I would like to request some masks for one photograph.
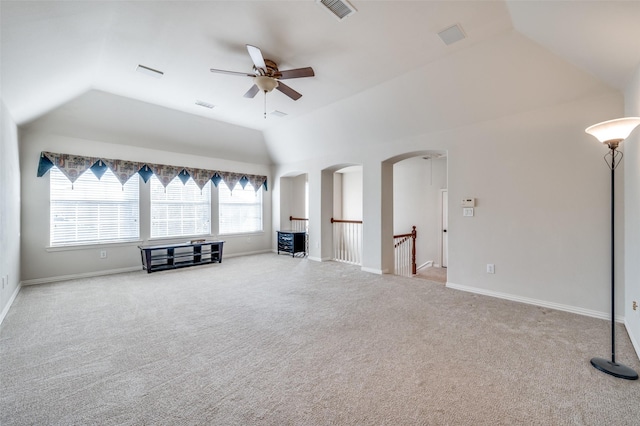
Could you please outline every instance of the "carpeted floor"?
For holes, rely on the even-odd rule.
[[[150,274],[138,272],[23,288],[0,329],[0,425],[489,425],[637,425],[640,418],[640,382],[615,379],[592,368],[588,360],[594,356],[608,357],[609,324],[602,320],[456,291],[426,280],[362,273],[358,267],[333,262],[319,263],[300,258],[267,254],[227,259],[218,264]],[[622,327],[618,331],[618,360],[640,371],[640,363]]]

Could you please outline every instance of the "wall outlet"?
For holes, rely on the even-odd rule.
[[[486,272],[490,274],[494,274],[495,272],[495,265],[493,264],[487,264],[486,267]]]
[[[107,250],[101,250],[100,253],[100,258],[103,259],[107,258]]]

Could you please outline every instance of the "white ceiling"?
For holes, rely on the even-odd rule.
[[[280,1],[42,1],[1,1],[1,97],[18,124],[25,124],[75,99],[87,99],[87,91],[99,91],[258,131],[273,130],[332,107],[376,90],[388,90],[387,82],[410,76],[435,64],[448,64],[439,68],[437,75],[459,80],[461,88],[473,77],[473,70],[456,68],[461,62],[449,59],[463,52],[482,68],[488,43],[504,43],[504,35],[516,32],[526,36],[516,40],[529,50],[532,40],[549,51],[550,61],[564,60],[615,89],[622,89],[640,61],[640,2],[616,1],[351,1],[358,12],[340,23],[312,0]],[[260,93],[253,99],[242,98],[253,82],[249,78],[210,73],[210,67],[250,73],[252,64],[244,44],[260,46],[264,56],[277,62],[280,69],[313,66],[316,77],[287,80],[287,84],[304,95],[297,102],[276,91],[267,95],[267,111],[278,110],[290,115],[263,119],[264,99]],[[384,107],[390,109],[402,108],[403,99],[427,92],[426,87],[438,87],[441,81],[415,78],[415,93],[396,93]],[[468,38],[447,47],[436,33],[454,24],[460,24]],[[165,72],[160,80],[135,72],[138,63]],[[212,111],[196,105],[197,99],[216,105]],[[424,99],[424,103],[446,102],[446,98]],[[476,102],[469,102],[470,107],[483,108]],[[531,66],[544,69],[543,62]]]

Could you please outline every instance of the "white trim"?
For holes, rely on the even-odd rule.
[[[419,266],[418,265],[416,269],[419,270],[424,269],[422,268],[432,267],[434,266],[433,261],[430,260]]]
[[[9,311],[14,301],[22,287],[22,283],[19,283],[16,288],[12,295],[9,299],[5,307],[1,313],[0,314],[0,324],[3,324],[2,323]]]
[[[361,270],[364,272],[372,273],[380,275],[386,274],[390,273],[388,269],[378,269],[366,267],[361,267]]]
[[[229,258],[239,257],[244,256],[260,254],[267,253],[271,253],[273,249],[266,249],[262,250],[259,250],[255,251],[238,253],[232,254],[225,254],[223,251],[223,258],[222,260]]]
[[[313,261],[320,262],[325,262],[333,260],[329,257],[321,257],[323,258],[318,257],[308,256],[308,259]]]
[[[129,272],[142,271],[142,266],[141,266],[123,268],[90,272],[84,273],[50,277],[40,278],[22,281],[22,285],[26,286],[57,282],[64,281],[81,278],[86,278],[120,273]]]
[[[499,292],[447,282],[445,287],[459,290],[518,302],[543,307],[582,315],[601,319],[610,320],[610,314],[605,312],[598,311],[567,305],[535,299]],[[624,323],[624,316],[616,315],[616,322]]]
[[[111,242],[95,243],[91,243],[83,245],[81,244],[71,244],[65,245],[49,246],[45,247],[45,251],[50,252],[70,251],[79,250],[83,250],[103,248],[108,248],[130,246],[136,246],[141,244],[144,241],[140,239],[135,239],[137,240],[125,241]]]
[[[627,322],[627,319],[625,318],[624,322],[627,333],[635,350],[638,357],[640,360],[640,344],[634,337],[632,333],[628,333],[630,328]]]

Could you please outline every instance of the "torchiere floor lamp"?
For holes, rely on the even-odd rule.
[[[615,244],[614,233],[615,215],[614,204],[615,200],[614,193],[614,180],[615,170],[621,161],[623,156],[622,152],[617,150],[620,143],[622,143],[640,123],[640,117],[632,117],[606,121],[589,127],[585,131],[589,134],[595,137],[609,148],[609,152],[605,156],[605,160],[611,171],[611,360],[600,358],[592,358],[591,363],[596,369],[616,377],[631,380],[638,380],[638,374],[631,368],[622,364],[617,363],[615,357],[615,269],[614,265],[615,255]]]

